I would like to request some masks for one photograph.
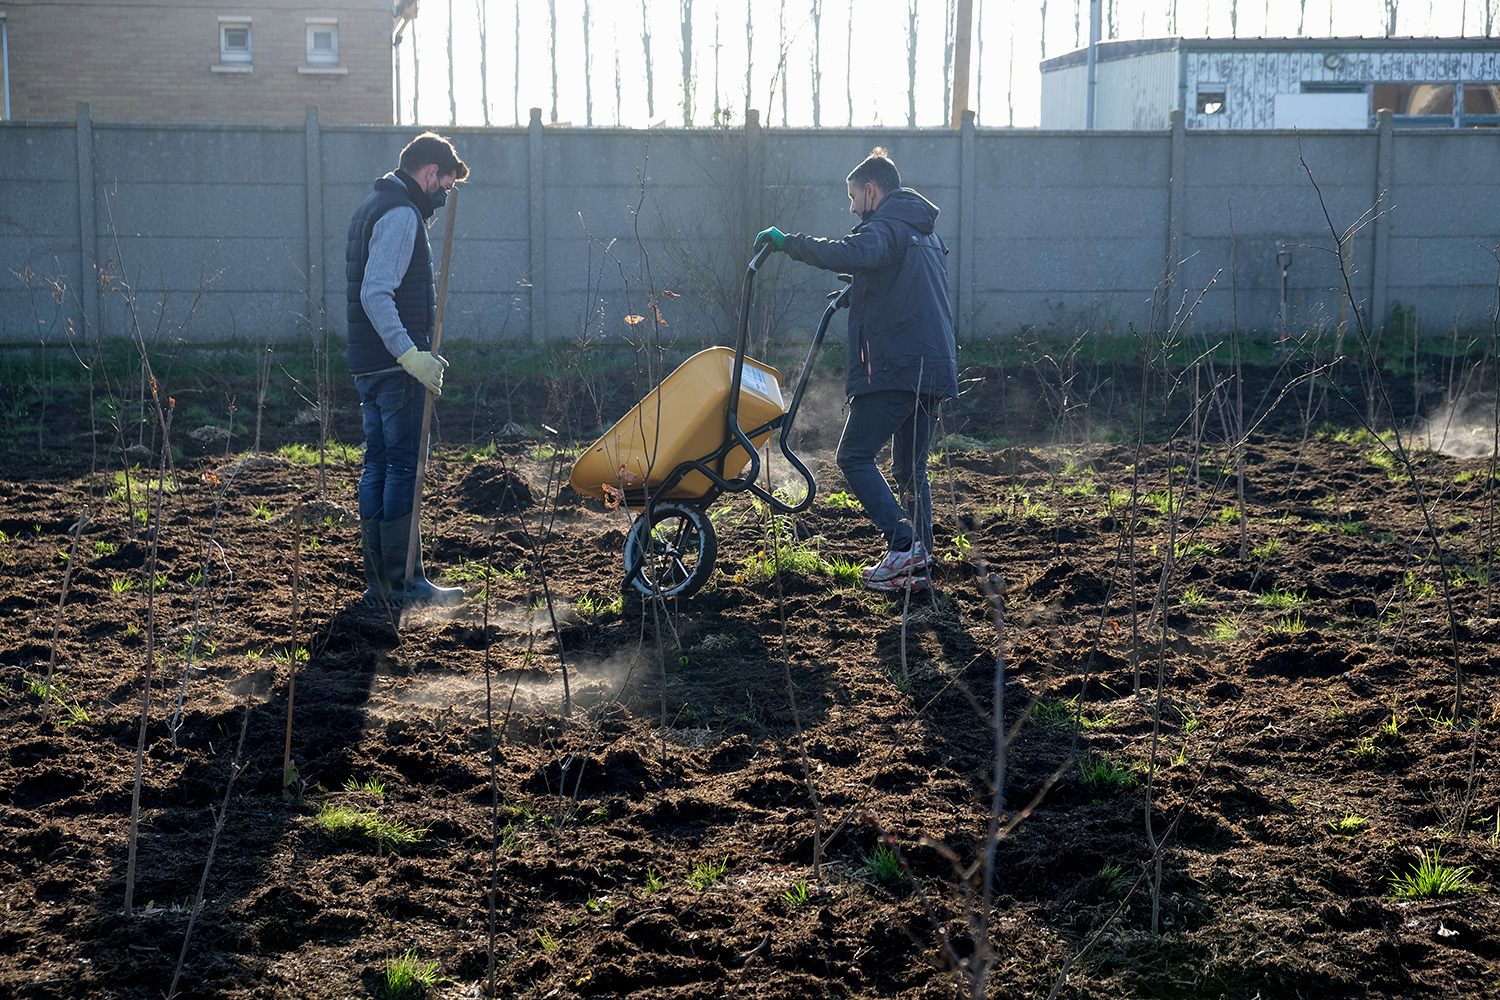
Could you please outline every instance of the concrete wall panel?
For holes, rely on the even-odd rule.
[[[1317,326],[1338,315],[1341,280],[1330,249],[1334,242],[1302,159],[1311,165],[1336,228],[1347,229],[1371,209],[1384,185],[1386,214],[1363,229],[1350,247],[1356,296],[1383,320],[1396,300],[1421,314],[1482,325],[1493,296],[1500,199],[1493,164],[1500,135],[1469,132],[1282,133],[1260,132],[1077,132],[831,129],[625,130],[545,129],[454,129],[451,134],[474,173],[461,190],[445,332],[483,340],[639,337],[622,317],[646,312],[650,288],[673,290],[680,298],[662,301],[667,336],[683,343],[728,342],[736,329],[739,293],[754,234],[767,226],[837,238],[852,227],[843,177],[876,145],[889,146],[907,182],[940,206],[961,339],[1034,330],[1142,329],[1202,295],[1184,328],[1209,335],[1231,328],[1276,332],[1282,310],[1277,250],[1292,248],[1286,306],[1293,325]],[[95,125],[86,113],[77,123],[0,123],[0,248],[10,273],[0,284],[0,340],[26,342],[71,323],[86,335],[128,333],[119,294],[97,290],[96,268],[128,278],[140,311],[191,340],[293,339],[318,322],[343,331],[344,246],[349,215],[414,133],[411,128],[319,124],[315,113],[301,126]],[[793,341],[812,332],[834,276],[776,257],[758,277],[752,329]],[[437,254],[445,237],[445,212],[429,230]],[[53,305],[53,278],[66,290]]]

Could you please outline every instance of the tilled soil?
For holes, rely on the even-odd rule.
[[[848,579],[879,542],[824,452],[809,453],[820,489],[767,572],[767,516],[743,495],[713,504],[719,571],[699,595],[663,606],[619,593],[627,514],[573,493],[553,438],[510,440],[479,453],[438,446],[423,507],[427,571],[468,590],[460,609],[410,614],[400,627],[362,607],[355,456],[319,470],[278,457],[204,456],[179,460],[168,493],[147,474],[129,505],[116,476],[10,451],[0,493],[0,661],[4,754],[0,758],[0,995],[21,998],[185,997],[325,999],[387,995],[386,963],[409,950],[437,970],[436,997],[533,997],[947,997],[969,994],[988,963],[989,997],[1500,997],[1500,792],[1493,775],[1500,697],[1500,613],[1490,568],[1496,500],[1489,461],[1417,453],[1415,485],[1369,438],[1333,433],[1250,439],[1243,522],[1228,450],[1168,444],[987,449],[957,438],[933,461],[940,551],[931,592],[879,594]],[[1402,899],[1390,876],[1410,872],[1425,851],[1479,890]],[[329,832],[334,807],[355,809],[386,824]],[[131,870],[131,813],[139,776],[139,828]]]

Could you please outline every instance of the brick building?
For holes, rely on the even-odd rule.
[[[328,0],[324,3],[266,0],[237,4],[211,0],[154,0],[129,4],[103,0],[0,0],[0,49],[5,119],[73,119],[79,101],[89,101],[95,121],[301,123],[308,104],[318,105],[324,123],[391,123],[393,119],[392,42],[393,21],[391,0]]]

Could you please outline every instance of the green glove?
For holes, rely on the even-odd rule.
[[[441,396],[444,369],[449,366],[446,360],[429,352],[420,351],[414,346],[403,353],[397,360],[403,369],[436,396]]]
[[[755,241],[754,248],[758,250],[767,243],[771,244],[776,251],[782,251],[785,238],[785,234],[776,227],[771,227],[759,233]]]

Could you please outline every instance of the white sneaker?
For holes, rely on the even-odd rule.
[[[865,581],[872,585],[915,574],[924,575],[930,561],[925,547],[920,540],[913,540],[911,547],[905,551],[889,550],[877,564],[862,571]]]
[[[870,589],[885,592],[895,592],[907,590],[918,591],[928,589],[931,585],[930,576],[924,571],[918,574],[905,575],[882,581],[866,579],[866,587]]]

